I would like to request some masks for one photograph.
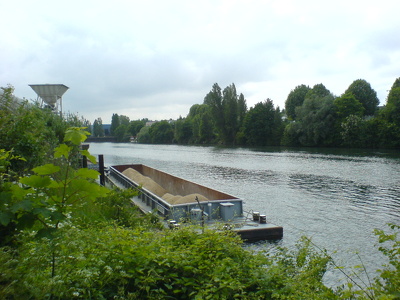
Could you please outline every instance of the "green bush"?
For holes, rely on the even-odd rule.
[[[230,231],[205,230],[194,226],[186,226],[177,230],[164,229],[153,215],[143,216],[131,204],[131,198],[137,191],[111,191],[99,186],[95,181],[98,175],[96,171],[85,169],[75,169],[72,163],[77,154],[93,159],[89,152],[78,147],[88,133],[81,128],[71,128],[65,132],[64,142],[55,149],[55,162],[32,169],[33,174],[19,179],[9,170],[10,160],[21,159],[8,151],[0,150],[0,225],[3,243],[5,236],[16,241],[0,249],[0,299],[268,299],[399,299],[400,281],[400,242],[397,236],[400,226],[391,224],[391,234],[380,230],[375,231],[381,245],[379,249],[388,259],[388,264],[383,266],[377,278],[367,285],[360,285],[348,274],[348,284],[335,289],[327,287],[323,281],[327,270],[337,267],[328,252],[318,249],[308,238],[301,239],[294,249],[276,248],[273,253],[255,253],[245,248],[237,235]]]

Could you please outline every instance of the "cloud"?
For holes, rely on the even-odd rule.
[[[276,0],[241,1],[237,0],[201,1],[127,1],[119,0],[104,3],[96,1],[26,1],[6,1],[0,4],[0,10],[7,12],[0,21],[2,68],[0,72],[0,86],[10,83],[15,86],[17,96],[32,99],[37,97],[27,84],[42,83],[63,83],[71,88],[64,95],[64,110],[76,112],[92,121],[99,116],[105,123],[110,122],[113,113],[124,114],[132,118],[169,119],[187,115],[191,105],[203,102],[204,97],[216,81],[222,88],[234,82],[238,92],[244,94],[249,107],[270,97],[282,109],[289,92],[299,84],[313,85],[321,82],[338,96],[356,79],[365,78],[377,92],[383,104],[388,90],[399,75],[396,65],[400,58],[400,45],[396,37],[400,22],[396,14],[400,5],[393,1],[339,1],[335,2]]]

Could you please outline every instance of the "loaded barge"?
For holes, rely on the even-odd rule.
[[[127,165],[115,165],[109,167],[104,178],[106,184],[124,189],[129,188],[139,189],[140,194],[132,199],[133,203],[145,213],[155,213],[165,220],[166,227],[177,228],[184,224],[197,224],[209,227],[229,229],[238,233],[244,241],[252,242],[262,240],[274,240],[283,238],[283,228],[268,222],[265,215],[255,212],[245,212],[243,208],[243,200],[225,193],[212,189],[141,164],[131,164]]]

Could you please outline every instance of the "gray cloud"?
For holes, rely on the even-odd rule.
[[[250,106],[267,98],[273,99],[275,104],[282,107],[289,92],[297,85],[322,83],[335,94],[340,95],[355,79],[362,78],[369,81],[383,104],[388,90],[399,75],[396,65],[400,58],[400,44],[396,37],[400,22],[396,14],[400,5],[392,1],[337,1],[333,3],[318,1],[254,1],[250,2],[240,1],[116,1],[104,4],[92,1],[51,2],[47,0],[27,1],[0,3],[0,10],[11,12],[0,19],[0,31],[2,38],[0,53],[2,64],[0,71],[0,86],[10,83],[15,86],[17,96],[32,99],[37,97],[27,84],[36,83],[61,83],[71,87],[64,96],[64,109],[80,114],[92,121],[99,116],[108,123],[113,113],[125,114],[132,118],[168,119],[186,115],[191,105],[201,103],[215,81],[223,88],[232,83],[244,94]]]

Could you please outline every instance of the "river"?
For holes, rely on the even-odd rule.
[[[400,224],[400,152],[386,150],[377,151],[367,150],[259,148],[261,149],[165,145],[154,145],[123,143],[90,143],[89,151],[94,155],[104,154],[105,165],[138,163],[147,165],[177,176],[214,188],[243,199],[245,210],[254,210],[267,215],[267,221],[284,227],[284,238],[278,242],[260,242],[251,246],[255,249],[271,251],[277,245],[292,248],[302,235],[310,237],[317,246],[328,250],[338,265],[347,266],[364,265],[369,273],[374,273],[385,261],[377,249],[377,239],[373,232],[374,228],[386,230],[388,222]],[[337,271],[331,271],[327,276],[335,277]]]

